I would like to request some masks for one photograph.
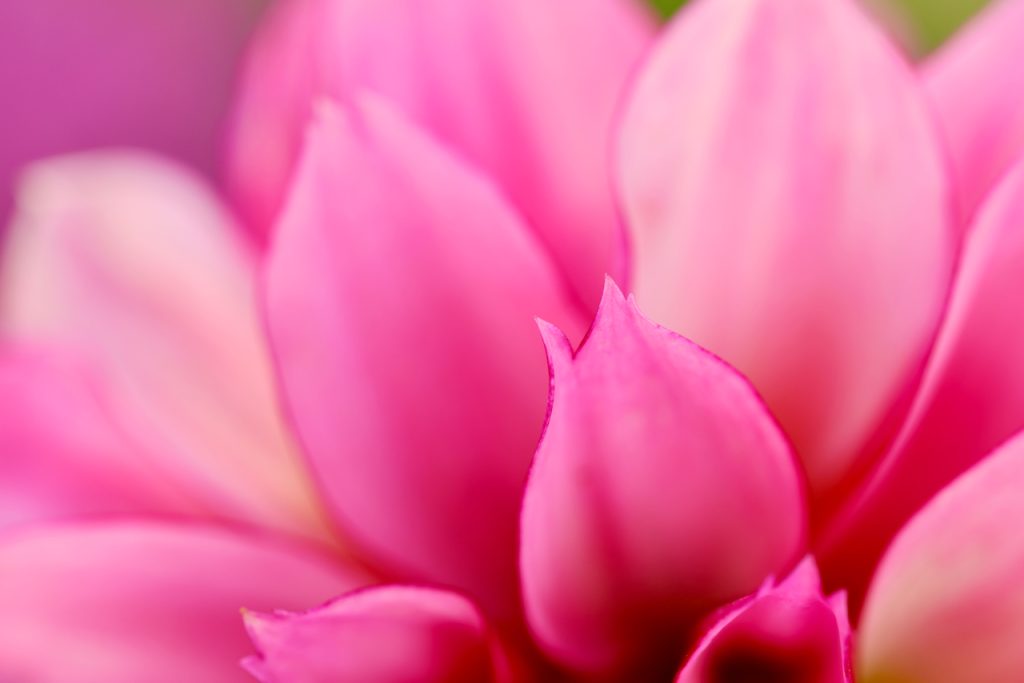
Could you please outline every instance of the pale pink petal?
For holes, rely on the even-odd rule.
[[[688,341],[645,320],[609,281],[594,327],[574,358],[568,339],[549,323],[542,324],[552,369],[552,395],[548,423],[531,472],[523,509],[521,563],[525,607],[536,638],[553,656],[575,667],[606,672],[628,671],[642,659],[646,668],[670,675],[677,669],[689,631],[707,612],[756,588],[767,575],[785,569],[802,547],[804,527],[803,491],[793,456],[778,427],[746,381],[725,364]]]
[[[892,681],[958,683],[1019,683],[1024,667],[1024,536],[1020,531],[1024,512],[1024,437],[1016,437],[948,487],[911,520],[887,551],[872,582],[857,639],[857,679],[859,683],[888,683]]]
[[[508,607],[516,599],[515,546],[518,511],[527,468],[540,433],[545,407],[544,353],[531,316],[552,315],[575,326],[579,321],[545,252],[492,186],[382,102],[371,97],[344,111],[325,105],[310,133],[306,153],[270,255],[267,288],[270,329],[292,413],[339,522],[372,558],[404,577],[465,588],[487,608]]]
[[[1019,68],[1024,61],[1024,0],[995,0],[983,13],[967,26],[922,67],[924,86],[935,106],[945,133],[955,166],[961,213],[966,219],[972,215],[1005,172],[1024,152],[1024,69]]]
[[[0,89],[4,100],[0,112],[0,231],[5,223],[14,176],[25,163],[43,157],[102,146],[137,145],[158,150],[215,172],[220,150],[221,127],[229,106],[231,87],[247,38],[267,0],[5,0],[0,3]]]
[[[386,98],[497,180],[554,254],[574,288],[590,307],[596,306],[604,273],[622,271],[621,235],[608,181],[612,120],[624,83],[653,31],[634,0],[293,0],[282,3],[256,44],[239,103],[230,159],[230,181],[243,209],[257,228],[266,232],[280,206],[309,115],[312,96],[325,94],[344,101],[359,89],[370,89]]]
[[[776,585],[766,585],[755,595],[726,610],[709,628],[676,679],[676,683],[724,683],[745,681],[767,683],[852,683],[850,652],[850,628],[842,593],[829,600],[823,595],[817,570],[812,559],[808,558],[784,581]]]
[[[0,680],[39,683],[183,683],[187,681],[226,683],[251,681],[238,662],[251,651],[239,613],[240,609],[302,609],[367,582],[353,570],[332,564],[305,548],[207,527],[137,522],[42,527],[4,536],[0,548]]]
[[[0,285],[0,327],[6,336],[22,341],[41,342],[73,352],[96,369],[111,392],[109,409],[150,456],[149,468],[186,493],[211,513],[312,534],[322,529],[312,489],[277,410],[272,370],[256,309],[254,260],[229,219],[206,188],[177,168],[144,156],[112,153],[65,158],[34,167],[22,185],[17,216],[10,233]]]
[[[720,0],[693,4],[669,28],[638,78],[622,131],[620,178],[626,212],[633,232],[636,298],[652,318],[715,352],[750,378],[795,444],[818,500],[833,499],[854,468],[888,437],[920,368],[942,311],[954,255],[947,179],[936,139],[911,72],[851,0]]]
[[[967,237],[949,309],[910,415],[899,436],[878,471],[820,541],[827,576],[839,585],[850,586],[855,605],[859,601],[874,566],[891,537],[932,495],[1024,426],[1024,353],[1020,342],[1024,335],[1024,175],[1024,164],[1019,164],[987,201]]]
[[[186,498],[171,491],[167,483],[145,467],[145,461],[102,407],[98,389],[77,364],[48,352],[4,347],[0,352],[0,527],[43,519],[129,511],[161,511],[194,512]]]
[[[491,653],[492,641],[483,618],[470,601],[456,594],[438,590],[400,586],[387,586],[355,592],[316,609],[303,613],[246,614],[246,625],[260,655],[247,661],[246,665],[261,682],[268,683],[487,683],[496,679],[497,669]]]

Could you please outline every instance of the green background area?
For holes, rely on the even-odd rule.
[[[872,0],[875,4],[891,6],[890,12],[894,11],[898,16],[902,16],[912,29],[920,49],[927,51],[937,46],[968,18],[986,4],[987,0]],[[673,14],[687,0],[648,0],[660,15],[667,18]]]

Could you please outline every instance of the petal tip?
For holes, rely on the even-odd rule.
[[[571,362],[573,355],[573,351],[571,343],[564,331],[556,325],[539,318],[535,318],[547,355],[550,368],[553,375],[555,370]]]

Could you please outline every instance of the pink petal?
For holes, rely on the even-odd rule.
[[[254,50],[238,108],[230,161],[230,181],[242,209],[259,230],[266,232],[281,204],[287,182],[298,155],[313,96],[328,95],[343,101],[362,88],[381,94],[498,181],[556,257],[573,287],[591,307],[596,307],[603,273],[621,271],[621,234],[608,183],[611,123],[624,83],[653,31],[632,0],[386,0],[291,0],[272,17]]]
[[[751,387],[728,366],[688,341],[645,320],[609,281],[594,327],[575,357],[565,336],[547,322],[542,325],[552,368],[552,397],[548,423],[531,473],[523,509],[521,563],[526,614],[540,643],[555,657],[576,668],[607,672],[626,671],[643,658],[652,670],[677,668],[688,630],[711,609],[751,591],[768,575],[784,568],[802,548],[804,527],[803,491],[788,444]]]
[[[102,513],[134,511],[192,511],[186,501],[169,490],[166,483],[145,467],[145,462],[103,408],[95,386],[76,365],[49,353],[4,347],[0,356],[0,527],[42,519]]]
[[[246,614],[246,625],[261,655],[247,660],[246,665],[259,680],[268,683],[483,683],[495,680],[496,669],[491,656],[491,645],[484,621],[472,603],[453,593],[437,590],[399,586],[386,586],[353,593],[306,613]]]
[[[1024,0],[1000,0],[995,2],[923,66],[923,83],[935,106],[946,135],[957,175],[961,212],[969,218],[981,204],[985,197],[1024,150],[1024,71],[1019,67],[1024,59]]]
[[[693,4],[671,26],[641,73],[626,114],[621,143],[620,182],[634,240],[637,300],[653,318],[720,355],[752,380],[801,454],[817,499],[833,499],[861,458],[870,455],[887,435],[918,373],[941,312],[951,270],[953,251],[947,181],[939,148],[910,70],[850,0],[722,0]]]
[[[269,322],[286,392],[309,454],[339,520],[370,556],[401,576],[467,589],[487,607],[505,609],[516,600],[515,539],[522,488],[544,416],[545,357],[531,316],[548,314],[579,326],[575,308],[565,302],[562,286],[544,251],[491,185],[379,100],[369,98],[349,110],[336,110],[325,104],[315,125],[270,257],[267,278]]]
[[[1020,343],[1024,330],[1024,233],[1024,162],[1011,173],[979,213],[977,221],[968,234],[949,309],[914,405],[902,432],[871,481],[822,540],[828,578],[849,587],[858,603],[874,566],[891,537],[936,492],[1024,426],[1024,357]]]
[[[864,683],[899,681],[940,681],[944,683],[1018,683],[1024,670],[1024,538],[1020,531],[1024,508],[1024,438],[1018,436],[949,486],[911,520],[887,551],[870,588],[858,638],[857,681]]]
[[[0,226],[5,225],[12,180],[23,164],[41,157],[100,146],[135,145],[155,149],[194,164],[211,173],[216,167],[222,123],[228,108],[232,80],[248,35],[266,1],[257,0],[5,0],[0,3],[0,89],[4,100],[0,112]]]
[[[250,650],[238,609],[303,608],[366,582],[354,571],[330,564],[304,548],[205,527],[138,522],[117,523],[45,527],[4,537],[0,550],[0,680],[40,683],[96,682],[109,683],[182,683],[186,681],[222,683],[251,681],[238,663]]]
[[[24,182],[5,257],[0,324],[8,337],[67,349],[95,368],[111,393],[109,409],[150,458],[148,467],[212,514],[318,535],[324,531],[310,485],[277,410],[272,371],[255,306],[253,258],[208,190],[180,170],[154,159],[125,153],[70,157],[36,166]]]
[[[775,586],[767,585],[755,595],[725,612],[709,629],[676,679],[676,683],[725,683],[736,681],[803,683],[853,683],[851,665],[849,661],[850,629],[843,595],[828,600],[822,595],[820,581],[813,559],[806,559],[786,580]]]

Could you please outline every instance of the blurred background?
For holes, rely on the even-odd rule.
[[[17,171],[30,160],[69,151],[108,146],[142,146],[173,156],[214,177],[217,171],[220,133],[233,93],[232,83],[248,37],[271,0],[0,0],[0,225],[5,224]],[[940,45],[957,27],[985,4],[986,0],[868,0],[909,52],[920,58]],[[650,3],[661,18],[668,19],[686,0],[635,0]]]
[[[897,31],[905,32],[903,38],[913,41],[909,46],[919,54],[932,50],[939,45],[962,23],[986,4],[988,0],[865,0],[877,11],[889,20],[896,22]],[[662,18],[671,17],[687,0],[648,0]]]

